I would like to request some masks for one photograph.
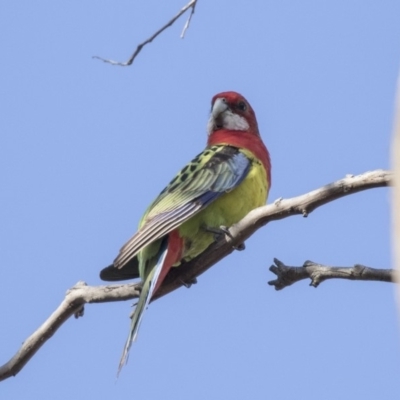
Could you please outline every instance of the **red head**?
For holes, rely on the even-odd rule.
[[[241,131],[247,131],[259,136],[258,126],[255,114],[252,108],[246,99],[238,93],[230,91],[232,92],[225,92],[215,95],[212,100],[212,105],[210,118],[208,124],[208,134],[211,135],[218,130]]]

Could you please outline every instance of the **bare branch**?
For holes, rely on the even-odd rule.
[[[0,381],[16,375],[47,340],[50,339],[62,324],[73,315],[78,317],[83,315],[83,306],[87,303],[98,303],[127,300],[138,297],[140,293],[140,284],[126,284],[103,286],[92,287],[81,281],[67,291],[65,298],[56,310],[52,314],[31,336],[27,338],[18,351],[7,363],[0,367]]]
[[[94,56],[91,58],[97,59],[110,64],[120,66],[127,66],[131,65],[144,46],[150,43],[167,28],[173,25],[175,21],[189,9],[191,9],[190,14],[185,24],[182,32],[180,37],[183,38],[190,24],[193,14],[194,14],[196,5],[198,0],[191,0],[188,4],[183,7],[173,18],[146,40],[138,45],[136,49],[130,58],[125,62],[120,62],[108,59],[103,58],[98,56]]]
[[[269,205],[261,207],[251,212],[238,223],[231,227],[227,236],[214,243],[202,254],[189,262],[183,264],[178,268],[171,269],[162,285],[155,295],[154,300],[159,298],[182,286],[188,286],[196,281],[196,277],[229,254],[256,231],[269,222],[282,219],[294,215],[301,215],[305,217],[315,209],[320,206],[342,197],[368,189],[389,186],[392,176],[391,171],[378,170],[355,176],[350,176],[300,196],[290,199],[280,199]],[[0,369],[0,381],[16,375],[39,349],[57,330],[65,321],[73,315],[77,317],[83,315],[83,306],[87,303],[97,303],[126,300],[138,297],[140,292],[140,284],[126,284],[91,287],[82,282],[80,282],[69,290],[64,300],[49,318],[23,344],[16,354],[5,364]]]
[[[310,286],[317,287],[319,284],[328,279],[341,279],[369,281],[395,282],[395,270],[389,269],[376,269],[357,264],[352,267],[333,267],[320,264],[309,261],[305,261],[301,267],[287,266],[279,260],[274,257],[274,264],[268,269],[276,275],[277,279],[268,282],[269,285],[274,286],[276,290],[280,290],[301,280],[309,278],[311,281]]]

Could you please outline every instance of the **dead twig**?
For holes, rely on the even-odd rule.
[[[191,9],[190,14],[185,24],[182,32],[180,37],[183,38],[190,24],[193,14],[194,14],[196,5],[198,0],[192,0],[180,10],[177,15],[176,15],[162,27],[158,30],[151,36],[143,42],[139,44],[134,52],[130,58],[125,62],[120,62],[108,59],[103,58],[98,56],[93,56],[94,59],[98,59],[106,63],[119,66],[127,66],[131,65],[144,46],[150,43],[166,29],[174,24],[175,21],[189,9]]]
[[[357,264],[351,267],[333,267],[320,264],[309,261],[305,261],[303,265],[299,267],[291,266],[287,266],[281,261],[274,257],[274,264],[268,269],[276,275],[277,279],[269,281],[268,284],[275,287],[276,290],[280,290],[308,277],[311,281],[310,286],[316,287],[325,280],[332,279],[343,279],[365,281],[395,282],[395,271],[391,269],[376,269]]]

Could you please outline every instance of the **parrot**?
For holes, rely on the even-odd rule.
[[[99,272],[101,279],[111,281],[129,279],[140,277],[143,282],[138,302],[131,318],[131,325],[119,366],[119,371],[126,362],[132,344],[135,340],[145,311],[170,269],[178,266],[183,261],[189,261],[205,251],[215,240],[216,234],[228,233],[227,228],[238,222],[252,210],[265,204],[271,184],[271,164],[269,152],[261,139],[255,114],[248,101],[239,93],[232,91],[218,93],[212,98],[210,115],[207,125],[208,138],[206,148],[184,167],[178,173],[151,204],[144,214],[139,224],[138,230],[121,249],[113,264]]]

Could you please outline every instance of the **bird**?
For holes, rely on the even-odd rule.
[[[119,365],[119,372],[127,360],[130,348],[137,336],[144,312],[171,268],[179,266],[182,261],[189,261],[205,251],[215,240],[216,235],[229,233],[228,228],[239,221],[252,210],[266,203],[271,183],[271,164],[269,152],[261,138],[255,114],[249,102],[239,93],[231,91],[216,94],[212,99],[210,116],[207,125],[207,147],[184,167],[178,173],[151,204],[143,215],[137,231],[125,244],[112,264],[100,272],[101,279],[109,281],[129,279],[140,277],[143,282],[138,302],[132,315],[130,329]]]

